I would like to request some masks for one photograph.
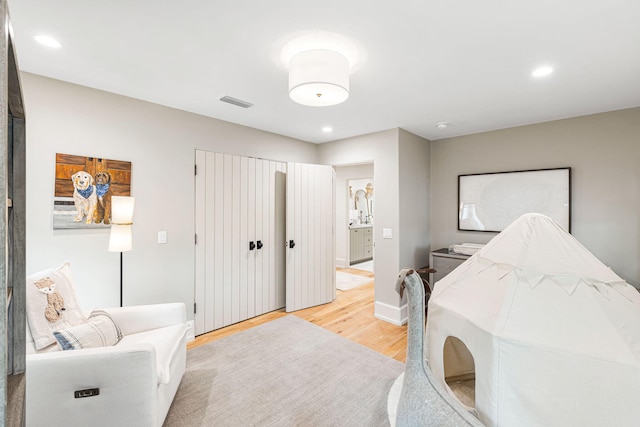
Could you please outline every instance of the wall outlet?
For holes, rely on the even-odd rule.
[[[391,239],[392,237],[392,229],[388,228],[383,228],[383,238],[386,239]]]
[[[158,244],[166,244],[167,242],[167,232],[165,231],[158,231]]]

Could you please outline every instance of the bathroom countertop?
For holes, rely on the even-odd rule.
[[[373,227],[373,224],[353,224],[349,226],[349,229],[357,229],[364,228]]]

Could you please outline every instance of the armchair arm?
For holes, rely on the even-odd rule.
[[[66,425],[102,425],[153,426],[157,425],[157,388],[156,357],[154,347],[148,344],[139,344],[125,348],[109,347],[97,348],[29,355],[27,359],[26,394],[26,425],[50,425],[62,422]],[[86,397],[75,397],[75,391],[97,389],[99,394]]]
[[[167,303],[163,304],[146,305],[123,307],[108,308],[104,310],[109,313],[124,335],[128,335],[149,330],[156,329],[177,324],[186,324],[186,309],[184,303]]]

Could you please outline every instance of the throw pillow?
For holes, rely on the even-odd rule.
[[[28,276],[26,286],[26,304],[27,318],[36,349],[40,350],[56,342],[53,334],[54,330],[63,329],[83,323],[86,319],[78,305],[75,296],[74,284],[69,262],[55,269],[45,270]]]
[[[63,330],[53,332],[54,336],[63,350],[72,350],[86,348],[103,347],[117,344],[122,339],[122,335],[121,331],[107,312],[100,310],[94,310],[85,323]]]

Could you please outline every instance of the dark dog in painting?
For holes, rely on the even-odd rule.
[[[111,176],[108,172],[104,171],[102,172],[98,172],[95,176],[97,203],[93,219],[94,223],[104,222],[104,224],[110,224],[111,220],[111,200],[112,196],[111,185]]]

